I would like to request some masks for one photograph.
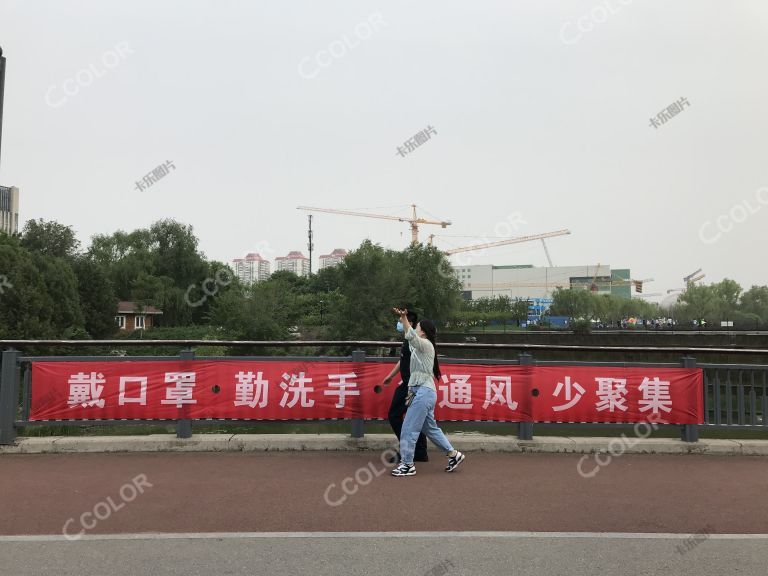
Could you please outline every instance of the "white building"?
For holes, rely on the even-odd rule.
[[[16,187],[6,187],[0,186],[0,231],[10,235],[18,233],[19,203],[19,189]]]
[[[556,267],[535,267],[528,265],[495,266],[491,265],[475,265],[473,266],[455,266],[454,270],[461,283],[465,298],[474,299],[504,295],[516,299],[550,299],[556,288],[579,288],[591,289],[600,294],[610,294],[627,298],[631,298],[630,269],[612,269],[607,265],[595,265]]]
[[[309,276],[310,260],[298,251],[292,251],[286,256],[276,258],[277,271],[283,271],[283,270],[292,272],[299,276]]]
[[[320,261],[320,269],[322,269],[333,266],[337,265],[342,262],[349,252],[343,249],[336,249],[330,254],[326,255],[322,255],[319,257]]]
[[[248,283],[259,282],[267,279],[270,275],[270,262],[264,259],[257,253],[248,253],[244,259],[235,259],[233,262],[235,273],[240,280],[244,283]]]

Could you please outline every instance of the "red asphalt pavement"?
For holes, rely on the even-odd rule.
[[[0,455],[0,535],[61,534],[63,525],[71,518],[70,533],[80,530],[80,516],[108,498],[120,507],[120,488],[142,473],[152,487],[87,532],[91,534],[151,532],[424,531],[662,532],[689,534],[708,528],[715,533],[768,533],[768,459],[754,457],[631,455],[616,458],[592,478],[584,478],[576,471],[581,455],[472,453],[454,474],[444,473],[445,458],[434,455],[430,463],[418,464],[416,477],[392,478],[376,452],[334,453],[278,453],[192,453],[20,455]],[[332,503],[344,498],[341,482],[365,467],[386,472],[377,478],[363,471],[357,475],[365,484],[337,506],[327,504],[325,494]],[[595,469],[593,454],[583,464],[584,472]],[[347,481],[347,489],[354,491],[354,481]]]

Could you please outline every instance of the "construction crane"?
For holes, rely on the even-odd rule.
[[[683,293],[691,286],[706,276],[706,274],[702,273],[702,269],[700,268],[688,275],[683,278],[683,281],[685,285],[685,288],[679,289],[668,289],[667,292],[668,295],[672,293],[678,292]]]
[[[551,259],[549,251],[544,238],[541,238],[541,242],[544,249],[545,253],[549,266],[550,267],[554,267],[554,265],[552,259]]]
[[[533,241],[548,238],[571,234],[570,230],[565,229],[556,231],[534,235],[509,238],[493,242],[474,245],[446,250],[443,252],[447,255],[451,255],[489,248]],[[430,243],[431,245],[436,235],[430,235]]]
[[[412,218],[397,216],[383,215],[336,209],[300,206],[296,209],[313,212],[320,212],[353,216],[381,219],[410,223],[412,238],[412,244],[418,244],[419,225],[423,224],[432,225],[438,225],[445,228],[453,223],[449,221],[444,221],[430,220],[418,217],[417,212],[417,205],[411,205],[412,211]]]
[[[686,286],[694,283],[700,280],[706,276],[706,274],[702,273],[702,269],[700,268],[694,272],[683,278],[683,280]]]
[[[595,269],[595,273],[594,274],[591,282],[589,286],[589,290],[592,292],[598,292],[599,288],[597,284],[597,278],[599,273],[600,267],[600,263],[598,263]]]

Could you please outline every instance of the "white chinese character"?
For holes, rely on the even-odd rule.
[[[443,395],[442,399],[439,403],[439,407],[446,407],[458,409],[472,409],[471,388],[469,381],[471,375],[457,375],[451,374],[450,377],[443,375],[442,379],[445,384],[438,387]]]
[[[280,385],[284,392],[279,404],[283,407],[293,408],[300,400],[300,406],[303,408],[314,406],[314,400],[308,399],[307,394],[314,391],[314,387],[306,387],[305,385],[314,381],[310,378],[306,378],[305,372],[301,371],[298,375],[283,373],[283,381]],[[288,397],[291,393],[293,395],[292,399],[288,402]]]
[[[510,410],[515,410],[519,404],[511,399],[511,376],[486,376],[486,383],[485,400],[483,405],[483,409],[498,402],[500,405],[506,405]]]
[[[268,381],[263,379],[263,372],[259,371],[257,375],[252,372],[245,372],[241,371],[235,375],[237,382],[236,387],[236,399],[233,404],[236,406],[243,406],[264,408],[267,404],[268,398]]]
[[[650,410],[655,414],[659,414],[659,409],[663,410],[668,413],[671,412],[671,407],[672,403],[670,393],[670,382],[666,381],[661,381],[657,376],[652,380],[645,376],[639,390],[643,392],[643,397],[639,402],[640,407],[638,411],[643,412]]]
[[[620,379],[595,377],[595,379],[598,384],[598,389],[596,393],[599,399],[596,405],[597,411],[602,411],[608,409],[611,413],[616,408],[623,411],[627,410],[625,394],[627,394],[626,383],[626,379]]]
[[[329,387],[338,388],[338,390],[325,390],[323,394],[330,396],[338,396],[339,400],[335,405],[336,408],[345,408],[345,396],[359,396],[361,391],[354,389],[358,386],[357,382],[348,382],[347,379],[356,379],[356,373],[348,373],[346,374],[331,374],[328,376],[329,380]],[[331,380],[338,380],[338,382],[334,382]],[[351,390],[346,389],[351,388]]]
[[[104,407],[105,403],[104,399],[100,398],[102,392],[104,388],[103,384],[106,382],[102,373],[91,372],[90,374],[81,372],[70,376],[68,381],[69,387],[69,395],[68,404],[71,409],[79,405],[84,408],[96,406],[100,408]]]
[[[143,406],[147,406],[147,377],[141,377],[121,376],[119,383],[119,395],[118,404],[122,406],[129,403],[137,403]],[[139,397],[126,397],[126,384],[135,383],[139,385]]]
[[[193,399],[193,392],[196,385],[196,373],[192,372],[172,372],[165,375],[165,383],[175,383],[176,387],[170,387],[166,388],[166,399],[161,400],[161,404],[175,405],[178,409],[187,404],[196,404],[197,400]]]
[[[565,390],[565,400],[570,401],[566,404],[553,407],[553,411],[561,411],[570,409],[577,404],[585,392],[585,390],[581,385],[576,382],[571,383],[571,377],[566,375],[565,382],[558,382],[555,390],[553,396],[557,397],[564,388]],[[572,399],[572,388],[578,392]]]

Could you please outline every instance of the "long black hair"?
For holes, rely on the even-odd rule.
[[[427,338],[433,345],[435,352],[433,366],[433,374],[437,379],[441,379],[441,373],[437,356],[436,339],[436,328],[434,323],[427,319],[425,319],[420,321],[419,325]]]

